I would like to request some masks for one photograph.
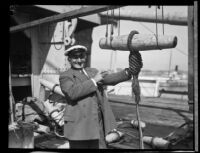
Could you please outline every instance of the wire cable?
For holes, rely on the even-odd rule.
[[[106,28],[106,32],[105,36],[107,39],[108,35],[108,8],[107,10],[107,14],[106,21],[107,19]]]
[[[184,53],[185,52],[177,48],[174,48],[181,53],[186,56],[188,56],[188,54]]]
[[[172,57],[172,50],[170,50],[170,58],[168,71],[168,76],[169,76],[171,68],[171,63],[172,59],[171,61]]]
[[[164,36],[164,9],[162,5],[162,22],[163,34]]]
[[[149,31],[155,35],[155,33],[149,28],[143,24],[139,22],[138,23],[140,24]]]

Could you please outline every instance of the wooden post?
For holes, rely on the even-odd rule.
[[[177,12],[173,14],[167,13],[168,14],[164,14],[163,19],[161,14],[159,14],[157,15],[157,19],[156,21],[155,13],[149,13],[139,12],[135,12],[135,10],[120,10],[120,19],[123,20],[127,20],[143,22],[151,22],[156,23],[154,22],[160,23],[164,23],[168,24],[175,25],[187,26],[187,16],[185,15],[181,12]],[[111,14],[111,11],[108,12],[108,16],[107,17],[107,12],[103,12],[98,14],[103,18],[107,18],[119,19],[119,14],[117,9],[114,13],[114,15]]]
[[[190,111],[193,112],[194,96],[194,28],[193,24],[194,18],[193,11],[194,7],[192,6],[188,6],[188,100]]]
[[[31,80],[32,96],[38,98],[40,93],[39,88],[40,90],[40,85],[39,81],[41,70],[40,54],[38,41],[37,39],[38,39],[37,35],[38,33],[37,29],[29,29],[31,37],[31,43],[32,47],[31,52],[31,70],[32,68]]]
[[[198,145],[199,140],[197,139],[199,139],[198,134],[198,110],[199,112],[198,105],[198,1],[195,1],[194,4],[194,107],[195,105],[194,114],[195,131],[195,150],[196,152],[200,151],[198,149],[199,146]]]
[[[195,143],[194,150],[198,152],[198,110],[199,112],[198,107],[198,8],[197,1],[196,3],[195,1],[194,6],[188,6],[188,53],[189,51],[188,58],[188,95],[189,111],[194,114],[194,129]]]
[[[162,49],[173,48],[177,45],[177,38],[176,36],[158,35],[157,39],[156,36],[152,34],[135,34],[132,39],[131,42],[130,46],[135,50],[143,51],[148,50]],[[99,44],[100,48],[105,49],[112,49],[117,50],[128,51],[129,50],[127,45],[128,35],[123,35],[121,36],[113,37],[111,40],[110,37],[100,39]]]

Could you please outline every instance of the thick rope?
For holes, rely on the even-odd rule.
[[[139,51],[132,48],[131,43],[133,36],[139,33],[136,31],[131,31],[128,37],[128,39],[127,46],[130,51],[129,58],[129,69],[133,77],[132,84],[132,97],[136,96],[135,97],[136,107],[136,111],[137,117],[139,128],[140,146],[141,149],[144,149],[144,147],[142,138],[143,136],[141,127],[140,122],[139,108],[140,94],[140,88],[138,79],[138,75],[143,65],[142,60],[141,53],[140,55]]]
[[[128,39],[127,46],[130,51],[129,58],[129,69],[132,75],[138,75],[140,71],[143,66],[141,54],[140,55],[139,51],[136,50],[131,47],[131,41],[134,35],[139,33],[136,31],[131,31],[128,37]]]

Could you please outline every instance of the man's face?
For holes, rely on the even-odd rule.
[[[86,61],[86,53],[84,52],[78,52],[78,51],[74,53],[69,56],[69,61],[72,67],[73,68],[78,69],[82,69],[83,68]]]

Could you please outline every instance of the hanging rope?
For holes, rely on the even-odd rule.
[[[131,73],[133,78],[132,83],[132,98],[136,97],[135,98],[136,108],[137,117],[139,128],[140,146],[141,149],[144,149],[143,141],[142,137],[143,139],[142,129],[140,123],[139,107],[140,97],[140,88],[138,78],[139,73],[143,65],[141,55],[138,50],[133,49],[131,45],[131,41],[134,35],[139,33],[137,32],[139,31],[131,31],[128,37],[128,39],[127,46],[130,51],[129,58],[129,69]]]
[[[132,88],[132,92],[135,96],[135,102],[138,103],[139,103],[140,99],[140,89],[139,85],[138,76],[140,71],[143,66],[141,54],[140,55],[139,51],[135,50],[131,47],[131,41],[134,35],[139,33],[136,31],[131,31],[128,37],[128,39],[127,46],[130,51],[129,58],[129,69],[133,77]]]
[[[114,32],[114,26],[112,22],[114,22],[114,9],[112,9],[111,12],[111,24],[110,37],[110,45],[112,50],[115,50],[112,45],[112,43]]]
[[[113,26],[114,18],[114,11],[112,8],[111,13],[111,23],[110,36],[110,46],[112,50],[111,55],[111,57],[110,66],[112,70],[114,66],[113,65],[113,57],[114,51],[116,51],[115,47],[114,49],[112,45],[112,44],[114,32],[114,24]]]
[[[162,22],[163,32],[163,36],[164,34],[164,9],[162,5]]]
[[[169,66],[168,73],[168,77],[170,74],[171,64],[172,54],[172,50],[170,50],[170,57]]]
[[[63,44],[65,40],[65,38],[67,35],[65,29],[65,21],[63,21],[63,27],[62,31],[63,29],[62,37],[62,39],[61,37]]]
[[[120,8],[119,6],[119,10],[118,23],[118,36],[120,36]]]
[[[106,39],[106,43],[108,40],[108,14],[109,8],[107,8],[107,13],[106,22],[107,20],[106,27],[106,33],[105,35]],[[111,53],[110,66],[111,69],[112,57],[112,51]],[[111,44],[109,45],[113,46]],[[111,41],[109,42],[111,43]]]
[[[160,6],[156,6],[155,10],[156,14],[155,12],[156,16],[156,37],[157,47],[161,50],[160,46],[159,48],[158,39],[158,32],[157,19],[157,10],[159,7]]]
[[[108,8],[107,10],[107,16],[106,20],[107,20],[106,28],[106,32],[105,37],[107,38],[108,36]],[[107,40],[107,39],[106,39],[106,40]]]
[[[114,33],[113,23],[111,23],[111,36],[110,34],[111,37],[109,38],[112,38]],[[112,8],[111,13],[111,22],[113,22],[114,18],[114,10]]]

